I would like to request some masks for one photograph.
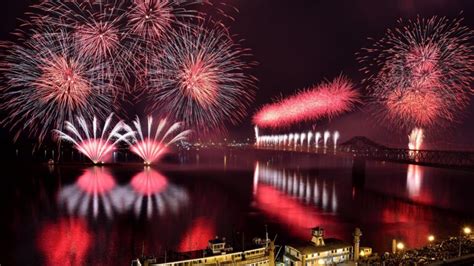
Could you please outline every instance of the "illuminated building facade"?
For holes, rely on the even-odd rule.
[[[350,260],[353,248],[351,244],[342,241],[337,239],[324,239],[324,230],[319,227],[312,228],[312,237],[311,241],[286,245],[284,255],[284,264],[292,266],[315,265],[324,265],[328,264],[330,265],[343,262]]]

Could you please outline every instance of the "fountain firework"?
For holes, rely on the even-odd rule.
[[[323,141],[324,145],[325,150],[327,147],[327,143],[330,137],[330,133],[329,131],[325,131],[324,134],[323,139],[324,137],[324,143]]]
[[[308,137],[307,146],[310,147],[311,141],[313,134],[311,131],[308,131],[307,135]]]
[[[424,134],[423,129],[419,128],[414,128],[408,136],[409,142],[408,146],[410,150],[412,150],[416,151],[421,149],[424,137]]]
[[[473,31],[462,25],[462,19],[450,20],[446,18],[433,17],[429,19],[422,19],[418,18],[414,21],[409,20],[407,24],[402,25],[394,30],[388,30],[386,36],[374,43],[372,47],[364,49],[364,54],[360,55],[358,59],[364,66],[361,70],[369,76],[365,81],[372,94],[376,113],[380,118],[390,123],[394,123],[404,130],[416,127],[431,128],[439,128],[455,121],[461,111],[469,104],[469,94],[473,92],[471,84],[474,79],[474,58],[472,38]]]
[[[303,146],[304,144],[304,142],[306,138],[306,133],[301,133],[300,136],[300,145]]]
[[[138,117],[136,119],[133,123],[135,127],[136,131],[134,131],[128,126],[124,127],[127,132],[128,136],[132,137],[131,144],[131,151],[138,155],[144,160],[144,164],[149,165],[155,162],[163,156],[167,151],[170,145],[178,141],[185,140],[191,131],[187,130],[175,134],[182,126],[181,122],[174,123],[168,128],[166,130],[167,124],[167,119],[161,119],[153,135],[153,118],[148,115],[147,122],[147,128],[146,135],[143,134],[142,126]],[[138,137],[135,135],[138,134]]]
[[[255,136],[256,144],[259,145],[260,143],[259,134],[259,130],[257,126],[254,127]]]
[[[316,132],[315,135],[315,147],[318,148],[319,148],[319,141],[321,138],[321,134],[320,132]]]
[[[289,126],[296,123],[318,119],[325,117],[334,117],[352,109],[355,103],[359,101],[359,95],[350,81],[342,75],[331,82],[324,82],[310,89],[301,92],[275,103],[263,106],[253,117],[253,122],[260,127],[280,128]]]
[[[337,143],[340,136],[339,132],[337,131],[336,130],[333,134],[333,141],[334,149],[338,148],[337,147]]]
[[[108,130],[112,120],[113,114],[112,112],[105,121],[101,133],[100,131],[97,119],[94,115],[92,126],[92,133],[90,130],[84,117],[77,117],[77,121],[84,134],[81,134],[79,129],[75,127],[72,122],[66,121],[65,129],[69,131],[70,135],[59,130],[54,130],[54,132],[58,134],[59,139],[73,143],[75,148],[90,159],[95,164],[102,163],[107,160],[110,154],[115,148],[116,144],[123,140],[126,140],[128,137],[133,136],[133,132],[129,132],[123,135],[118,132],[124,127],[124,123],[121,121],[116,124],[109,132]]]

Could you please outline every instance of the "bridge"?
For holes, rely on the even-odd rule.
[[[423,150],[415,150],[392,148],[376,143],[365,137],[357,136],[341,144],[335,150],[331,147],[327,148],[322,148],[299,146],[271,146],[257,147],[260,149],[282,150],[286,151],[303,152],[322,154],[332,154],[340,156],[349,156],[354,157],[357,161],[364,160],[373,160],[394,162],[412,164],[449,168],[456,168],[474,170],[474,152],[460,151]]]

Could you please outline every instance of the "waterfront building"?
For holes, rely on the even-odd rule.
[[[295,266],[318,265],[324,265],[328,264],[330,265],[345,262],[350,260],[352,256],[353,248],[351,244],[338,239],[330,238],[324,239],[324,230],[320,227],[316,227],[312,229],[312,236],[311,241],[290,243],[285,246],[284,256],[283,261],[285,265]]]

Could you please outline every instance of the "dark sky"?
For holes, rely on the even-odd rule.
[[[466,25],[474,29],[474,0],[365,0],[361,1],[337,0],[228,0],[224,3],[237,7],[239,13],[229,11],[236,21],[225,21],[230,27],[232,33],[243,39],[243,46],[251,49],[255,60],[259,63],[252,72],[258,79],[258,90],[255,103],[248,111],[250,115],[237,127],[229,127],[231,136],[242,138],[253,136],[253,130],[250,121],[250,116],[262,104],[271,102],[276,96],[289,95],[300,89],[327,79],[331,79],[342,73],[346,75],[358,84],[361,79],[354,53],[369,44],[367,37],[381,38],[386,29],[395,27],[399,18],[405,19],[437,15],[456,18],[462,10]],[[339,129],[344,140],[353,135],[367,135],[382,142],[391,144],[406,143],[406,135],[401,133],[396,136],[387,138],[387,129],[376,125],[365,112],[359,110],[328,122],[318,123],[320,129]],[[474,135],[474,104],[470,104],[462,124],[454,126],[452,130],[439,132],[429,140],[437,145],[474,149],[474,144],[471,139]],[[3,0],[0,15],[1,38],[5,39],[17,23],[16,18],[21,16],[32,1],[22,0]]]

